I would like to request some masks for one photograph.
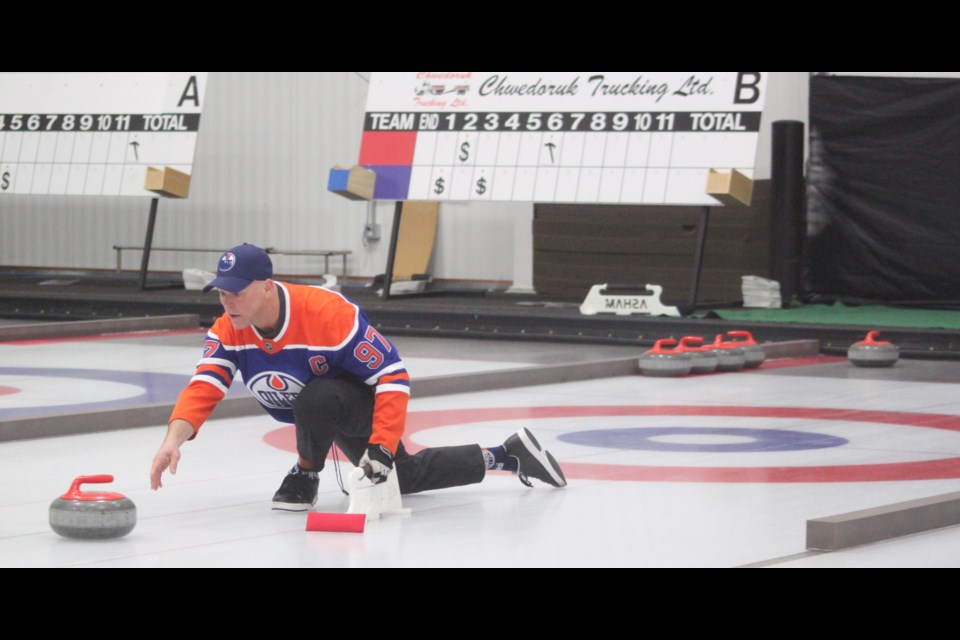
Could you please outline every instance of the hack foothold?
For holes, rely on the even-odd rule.
[[[84,539],[106,539],[122,537],[134,529],[136,522],[136,508],[133,502],[120,493],[112,492],[85,492],[80,489],[81,484],[104,483],[113,482],[113,476],[108,474],[88,476],[80,476],[75,479],[66,493],[52,502],[49,509],[49,523],[54,532],[64,537]]]
[[[369,464],[353,469],[348,478],[350,503],[347,513],[330,513],[312,512],[308,514],[306,531],[363,533],[367,520],[376,520],[385,515],[408,515],[411,510],[402,506],[398,476],[396,472],[389,473],[385,481],[375,484],[370,483],[368,472]]]
[[[309,512],[306,527],[306,531],[337,532],[341,532],[364,533],[366,518],[365,514],[335,513]]]
[[[899,360],[899,348],[890,342],[877,340],[881,331],[870,331],[864,340],[855,343],[848,348],[848,358],[854,365],[862,367],[891,367]]]
[[[684,353],[668,348],[678,345],[675,339],[663,339],[655,342],[654,346],[639,358],[639,367],[642,373],[654,377],[678,377],[690,373],[692,368],[692,360],[689,354]]]

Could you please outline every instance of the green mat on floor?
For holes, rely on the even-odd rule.
[[[788,308],[778,309],[718,309],[711,312],[723,319],[765,322],[776,322],[810,324],[858,325],[866,328],[883,327],[960,329],[960,311],[890,307],[876,305],[848,306],[838,302],[831,305],[795,305]]]

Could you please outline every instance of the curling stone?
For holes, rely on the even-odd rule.
[[[736,344],[724,341],[722,334],[718,334],[712,346],[714,352],[718,358],[717,371],[738,371],[744,368],[745,364],[745,355],[743,349]]]
[[[758,367],[764,362],[766,357],[764,349],[756,343],[751,333],[747,331],[729,331],[726,333],[727,339],[725,342],[735,344],[744,351],[745,359],[745,368],[753,368]]]
[[[854,365],[862,367],[891,367],[899,360],[899,351],[898,347],[887,341],[876,340],[881,331],[870,331],[867,335],[865,340],[855,343],[848,348],[848,358]]]
[[[63,537],[86,539],[105,539],[122,537],[133,530],[136,523],[136,508],[133,502],[120,493],[112,492],[84,492],[79,489],[82,484],[103,483],[113,482],[113,475],[77,476],[67,492],[52,502],[49,509],[49,520],[52,530]]]
[[[679,377],[690,373],[692,368],[692,359],[690,355],[666,347],[674,347],[678,344],[674,339],[662,339],[655,342],[653,347],[642,355],[639,359],[639,369],[646,375],[657,377]]]
[[[681,338],[679,351],[690,354],[692,361],[692,373],[709,373],[717,370],[719,363],[719,358],[712,348],[703,347],[703,340],[701,337],[688,336]]]

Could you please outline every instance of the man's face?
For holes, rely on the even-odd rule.
[[[262,320],[263,310],[267,297],[268,285],[267,281],[254,281],[247,287],[239,292],[234,293],[218,289],[219,299],[224,309],[236,329],[243,329]]]

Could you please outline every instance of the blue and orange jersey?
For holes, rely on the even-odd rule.
[[[286,294],[286,308],[275,337],[266,339],[252,326],[238,331],[225,313],[217,320],[206,335],[204,350],[191,382],[181,393],[170,420],[186,419],[197,431],[225,395],[238,372],[249,390],[271,416],[283,423],[294,423],[293,405],[301,389],[314,379],[350,376],[375,388],[375,400],[371,443],[383,445],[395,453],[404,428],[410,388],[409,376],[396,348],[371,325],[357,305],[338,293],[318,287],[275,282]]]

